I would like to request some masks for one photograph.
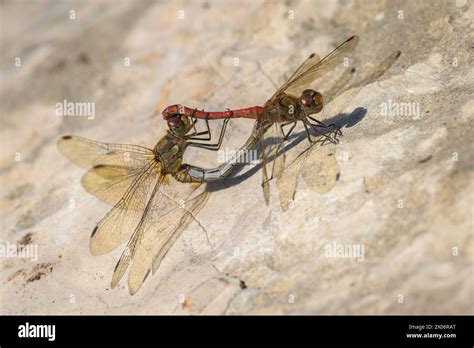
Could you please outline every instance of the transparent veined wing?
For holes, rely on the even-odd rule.
[[[296,70],[286,82],[279,88],[275,94],[275,95],[283,91],[284,91],[293,83],[303,74],[311,68],[320,62],[320,57],[316,53],[312,53]]]
[[[313,53],[292,76],[275,94],[276,95],[282,92],[287,92],[298,95],[314,80],[323,76],[328,72],[335,68],[338,65],[343,63],[343,59],[347,57],[347,54],[353,50],[357,45],[359,40],[359,36],[352,36],[321,60]]]
[[[128,267],[130,267],[128,278],[128,282],[129,290],[132,295],[138,291],[151,271],[156,272],[160,265],[162,260],[183,231],[190,225],[192,221],[197,221],[195,215],[204,205],[207,200],[209,193],[205,191],[197,196],[181,204],[159,189],[161,184],[157,183],[153,191],[147,204],[142,218],[129,241],[116,266],[114,272],[112,279],[111,286],[115,287],[124,275]]]
[[[332,83],[328,90],[322,92],[323,98],[323,103],[325,107],[333,101],[339,94],[343,93],[348,85],[349,81],[351,81],[355,73],[355,69],[346,69],[338,78],[334,83]]]
[[[196,197],[192,199],[187,202],[187,207],[181,207],[181,209],[185,211],[178,214],[182,217],[181,218],[170,233],[163,233],[168,236],[165,241],[159,249],[159,251],[154,257],[153,259],[152,270],[154,274],[157,271],[162,261],[166,254],[183,231],[195,220],[201,228],[206,232],[205,229],[199,221],[195,217],[198,212],[203,208],[206,203],[208,199],[210,194],[208,191],[204,191]],[[172,221],[176,221],[173,216],[167,216],[168,219]]]
[[[302,165],[304,164],[304,161],[300,161],[299,163],[294,163],[293,165],[289,165],[285,170],[284,175],[280,175],[276,180],[276,184],[278,189],[278,193],[281,207],[283,211],[287,211],[291,203],[295,198],[298,180],[298,174]]]
[[[113,206],[118,203],[120,199],[124,196],[127,190],[134,181],[136,177],[143,173],[147,166],[133,167],[102,165],[98,165],[88,170],[89,171],[81,178],[81,183],[85,190],[99,198],[103,202]],[[130,206],[130,208],[138,208],[134,206]]]
[[[294,199],[300,175],[304,180],[309,189],[318,193],[325,193],[331,190],[337,181],[340,173],[340,167],[335,157],[336,147],[333,143],[322,146],[318,146],[318,144],[314,143],[299,154],[289,165],[285,170],[285,174],[277,179],[277,184],[281,206],[283,211],[288,210],[290,204]]]
[[[109,165],[116,165],[130,167],[141,166],[153,158],[153,150],[144,147],[136,145],[103,143],[75,136],[67,135],[59,139],[57,145],[60,152],[72,162],[79,166],[87,169],[96,165],[104,164]]]
[[[336,146],[333,144],[328,144],[320,147],[316,150],[316,146],[312,146],[304,155],[304,159],[305,165],[301,165],[300,172],[302,177],[309,188],[313,191],[322,194],[330,191],[336,183],[340,174],[340,168],[336,156]]]
[[[64,136],[58,140],[58,148],[62,154],[74,163],[85,168],[90,168],[86,174],[82,178],[81,182],[85,190],[94,195],[107,204],[114,205],[121,199],[137,175],[138,175],[148,166],[154,162],[154,158],[153,151],[149,149],[135,145],[109,144],[74,136]]]
[[[347,87],[346,90],[349,90],[348,97],[346,98],[350,99],[354,98],[364,86],[375,82],[381,78],[390,68],[401,55],[401,51],[394,51],[373,68],[369,70],[369,74],[360,80],[355,82]]]
[[[90,241],[90,250],[92,255],[98,255],[106,253],[114,249],[128,240],[141,219],[150,192],[161,177],[157,174],[158,170],[158,166],[156,162],[151,161],[150,163],[144,166],[139,174],[135,176],[132,182],[121,199],[115,205],[99,222],[93,230]]]
[[[281,151],[283,143],[283,138],[280,131],[279,124],[273,124],[266,132],[262,134],[259,144],[261,153],[262,163],[262,185],[265,202],[268,206],[270,198],[270,180],[277,175],[284,169],[285,157],[285,153]],[[268,167],[271,167],[271,177],[268,176]]]
[[[394,51],[373,68],[369,69],[369,73],[361,79],[350,84],[342,88],[336,84],[334,85],[328,93],[327,96],[328,101],[324,103],[329,103],[339,95],[344,93],[344,98],[337,104],[344,106],[348,104],[362,89],[363,87],[367,85],[375,82],[384,75],[385,72],[390,69],[390,68],[401,55],[401,51]],[[338,113],[330,108],[323,109],[323,114],[326,115],[329,111],[335,115]],[[326,100],[326,97],[323,99]]]

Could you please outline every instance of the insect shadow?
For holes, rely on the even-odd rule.
[[[207,183],[206,191],[211,192],[219,191],[241,183],[249,178],[261,169],[263,164],[260,162],[242,174],[239,174],[249,163],[241,163],[237,164],[231,175],[224,180]],[[352,127],[361,121],[365,116],[367,112],[367,109],[359,106],[350,113],[341,113],[323,121],[327,124],[334,124],[337,129],[349,128]],[[290,150],[296,146],[301,142],[307,139],[306,131],[302,131],[289,137],[288,143],[280,153]],[[275,154],[268,157],[268,163],[271,163],[275,156]],[[326,133],[330,133],[329,129]]]

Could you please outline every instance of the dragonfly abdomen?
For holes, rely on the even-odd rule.
[[[173,116],[178,114],[199,119],[213,119],[236,118],[241,118],[258,119],[263,111],[263,106],[254,106],[242,109],[228,110],[225,111],[209,112],[202,110],[194,109],[178,104],[172,105],[163,110],[162,114],[164,119],[167,119]]]

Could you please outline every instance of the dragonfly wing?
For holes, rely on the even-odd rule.
[[[261,149],[262,155],[262,186],[264,198],[266,205],[270,204],[269,203],[270,195],[270,184],[268,176],[267,163],[268,165],[268,159],[266,151],[266,147],[263,146]],[[264,142],[260,142],[261,145]]]
[[[157,170],[158,164],[152,160],[148,165],[144,166],[141,171],[135,177],[123,196],[117,203],[99,222],[93,230],[90,241],[90,250],[93,255],[98,255],[106,253],[114,249],[128,239],[139,222],[149,194],[153,185],[158,179]]]
[[[275,177],[281,173],[284,167],[285,157],[284,152],[280,151],[283,138],[280,133],[279,126],[276,124],[272,124],[267,131],[263,134],[260,142],[262,161],[262,185],[265,201],[267,205],[269,204],[270,194],[270,183],[268,175],[268,165],[272,165],[271,178]]]
[[[371,71],[369,75],[362,80],[355,83],[351,88],[358,88],[374,82],[384,75],[384,74],[394,63],[401,55],[401,51],[395,51],[390,54],[380,63],[373,69]]]
[[[340,167],[335,157],[336,151],[336,146],[333,144],[328,144],[324,146],[313,146],[306,152],[304,161],[308,164],[301,166],[300,172],[305,182],[312,191],[319,193],[326,193],[332,189],[338,179],[340,172]]]
[[[306,154],[302,154],[289,165],[285,170],[285,174],[278,177],[276,182],[277,184],[279,195],[280,205],[283,211],[287,211],[292,201],[294,200],[297,187],[298,178],[301,168],[304,163]]]
[[[150,212],[154,198],[159,192],[159,188],[161,184],[161,180],[157,180],[153,187],[153,189],[147,202],[140,220],[137,224],[128,242],[126,247],[123,252],[115,267],[111,283],[111,287],[114,288],[122,278],[130,264],[131,263],[138,244],[141,241],[143,228],[143,224],[147,222],[148,216],[153,215]]]
[[[378,80],[391,67],[401,54],[401,51],[394,51],[389,55],[380,63],[365,77],[361,81],[356,81],[348,86],[346,86],[347,82],[352,78],[347,75],[353,75],[347,70],[341,77],[339,82],[338,80],[324,96],[324,101],[326,105],[335,99],[335,97],[347,91],[344,96],[344,98],[337,104],[344,106],[358,94],[363,87]],[[323,111],[324,116],[325,114],[330,113],[335,115],[339,113],[333,110],[335,108],[327,107]]]
[[[81,178],[81,183],[85,190],[99,198],[103,202],[113,206],[121,199],[136,177],[141,174],[145,166],[137,167],[114,166],[102,165],[98,165],[88,170],[89,171]]]
[[[323,92],[323,102],[326,107],[329,104],[333,101],[335,97],[342,93],[349,82],[353,77],[355,72],[355,70],[351,69],[345,69],[344,71],[339,77],[330,87],[327,91]]]
[[[104,202],[111,205],[115,205],[125,193],[127,189],[139,173],[154,160],[153,150],[142,147],[133,145],[113,144],[102,143],[79,137],[73,136],[64,136],[58,140],[58,147],[61,153],[74,163],[85,168],[90,168],[86,174],[82,178],[81,182],[86,191],[96,196]]]
[[[289,166],[285,168],[285,174],[277,179],[277,183],[279,194],[280,203],[283,211],[287,211],[291,202],[294,200],[300,174],[310,189],[315,192],[322,193],[328,192],[334,185],[337,180],[339,172],[339,166],[335,158],[335,154],[336,148],[332,143],[321,147],[315,143],[305,149],[291,162]]]
[[[131,167],[143,165],[153,158],[153,151],[147,148],[135,145],[117,144],[112,144],[99,142],[79,137],[66,135],[60,138],[57,144],[59,151],[72,162],[81,167],[88,168],[102,164],[111,164]]]
[[[286,90],[297,78],[305,72],[311,67],[315,65],[320,61],[320,57],[315,53],[312,53],[297,69],[291,76],[277,91],[274,95]]]
[[[280,205],[283,211],[287,211],[291,203],[294,199],[297,184],[298,176],[297,178],[298,171],[298,167],[294,166],[290,166],[292,167],[287,168],[284,176],[278,177],[276,183],[277,183],[278,191],[279,195]]]
[[[274,140],[275,142],[273,154],[273,158],[272,177],[277,179],[282,176],[285,168],[286,154],[284,150],[284,146],[285,144],[283,136],[281,133],[281,129],[275,125],[272,128],[274,129],[273,134],[274,132]]]
[[[195,219],[194,216],[204,205],[210,193],[204,192],[192,199],[185,202],[181,207],[172,199],[163,192],[159,190],[157,185],[152,193],[148,202],[142,219],[135,230],[132,237],[117,264],[112,280],[112,287],[115,287],[123,276],[127,268],[131,264],[128,280],[129,291],[133,295],[139,290],[151,270],[156,271],[159,267],[163,258],[181,234],[189,225]]]
[[[167,219],[174,223],[173,229],[168,233],[162,233],[166,238],[161,238],[162,242],[157,254],[153,257],[152,268],[153,274],[157,271],[163,259],[176,240],[178,239],[181,234],[192,222],[196,220],[195,215],[203,208],[209,197],[209,192],[205,191],[194,198],[186,202],[186,206],[177,211],[174,211],[172,215],[167,216]],[[181,215],[180,219],[176,219],[177,215]],[[178,220],[178,223],[175,222]]]
[[[278,92],[287,92],[298,95],[314,80],[323,76],[328,72],[335,68],[337,65],[342,64],[348,53],[352,51],[357,45],[359,40],[359,36],[352,36],[321,60],[313,62],[313,64],[308,64],[305,71],[301,71],[298,75],[296,75],[281,88]]]

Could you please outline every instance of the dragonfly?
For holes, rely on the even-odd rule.
[[[307,186],[314,192],[321,194],[330,191],[337,181],[340,175],[340,169],[336,157],[336,147],[334,143],[330,143],[321,147],[316,151],[316,144],[312,144],[301,151],[295,151],[298,153],[295,159],[285,169],[285,175],[279,174],[276,179],[282,210],[285,212],[294,201],[299,177],[303,178]],[[402,54],[398,50],[391,53],[375,66],[369,70],[369,74],[358,81],[347,85],[351,78],[350,74],[346,73],[341,76],[330,88],[326,96],[327,105],[339,95],[344,94],[340,104],[343,107],[360,92],[363,87],[380,79]],[[323,119],[329,118],[324,113],[328,113],[330,109],[326,108],[323,112]],[[340,115],[342,110],[333,110],[334,115]],[[312,163],[311,166],[305,164]]]
[[[184,230],[194,221],[204,230],[206,230],[195,216],[204,206],[210,194],[206,191],[196,194],[196,188],[182,183],[194,184],[203,182],[199,178],[188,174],[188,170],[195,171],[193,166],[183,165],[183,156],[187,147],[192,146],[216,151],[220,148],[228,121],[224,120],[217,143],[211,143],[212,137],[208,121],[206,119],[207,131],[198,131],[196,127],[197,119],[191,119],[183,114],[168,118],[168,129],[165,135],[158,141],[153,149],[136,145],[104,143],[70,135],[62,136],[58,141],[57,145],[60,152],[73,163],[88,170],[80,181],[85,190],[113,207],[95,226],[90,237],[90,251],[92,255],[101,255],[109,252],[127,242],[126,246],[114,269],[111,284],[112,289],[116,286],[129,268],[128,286],[131,296],[138,291],[149,274],[157,271],[164,257]]]
[[[285,164],[285,156],[279,152],[294,130],[298,121],[302,122],[305,128],[307,137],[310,143],[316,143],[310,130],[315,131],[318,136],[324,138],[323,142],[337,143],[337,137],[342,135],[341,130],[335,129],[334,124],[327,125],[312,116],[321,112],[323,108],[323,96],[319,92],[307,88],[310,83],[316,79],[322,77],[337,66],[343,63],[343,59],[358,45],[359,37],[355,35],[345,41],[321,60],[316,53],[312,53],[293,74],[273,95],[263,106],[254,106],[242,109],[213,112],[194,109],[178,104],[167,107],[162,113],[164,120],[180,114],[199,119],[217,119],[240,118],[256,119],[252,134],[230,163],[215,169],[206,171],[200,174],[208,181],[218,180],[229,175],[239,156],[242,156],[243,152],[258,146],[262,154],[262,184],[265,200],[268,205],[270,196],[269,181],[274,177],[279,177],[283,171]],[[270,178],[269,179],[267,165],[272,155],[274,159]],[[327,134],[327,130],[333,131],[334,138]],[[285,127],[289,126],[289,130],[285,132]]]
[[[286,210],[294,200],[297,178],[301,175],[312,190],[319,193],[328,192],[336,183],[339,173],[339,167],[335,155],[338,136],[342,136],[340,129],[333,124],[328,125],[311,116],[320,113],[323,109],[323,104],[328,105],[338,96],[347,91],[345,102],[354,97],[365,85],[374,82],[382,76],[400,56],[401,52],[397,51],[390,54],[370,72],[368,76],[354,84],[347,86],[355,72],[355,68],[346,69],[324,94],[307,88],[313,81],[320,78],[344,62],[348,54],[358,45],[359,36],[352,36],[321,60],[316,53],[311,54],[263,106],[257,106],[241,109],[215,112],[193,109],[179,104],[170,106],[161,112],[165,120],[180,114],[187,115],[200,119],[213,119],[240,118],[256,119],[252,133],[246,142],[229,162],[213,169],[194,168],[192,174],[199,174],[201,180],[210,181],[219,180],[229,175],[234,167],[248,150],[259,147],[262,154],[262,185],[265,201],[268,206],[270,197],[269,182],[273,177],[277,179],[282,209]],[[285,152],[280,152],[299,120],[303,123],[310,146],[299,154],[290,165],[290,173],[283,174],[285,168]],[[309,170],[304,165],[310,157],[317,161],[316,170]],[[317,143],[324,145],[328,144],[315,156],[314,150]],[[267,165],[271,156],[273,159],[271,176],[269,179]],[[313,140],[310,130],[316,131],[317,140]],[[290,126],[289,131],[284,131],[284,126]],[[197,169],[200,173],[193,173]]]

